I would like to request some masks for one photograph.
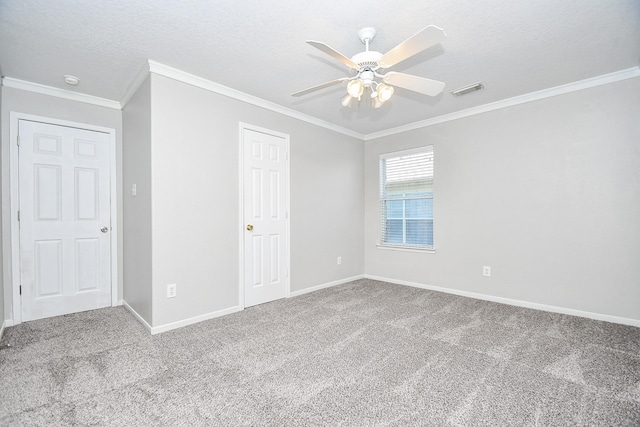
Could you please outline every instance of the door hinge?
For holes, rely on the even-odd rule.
[[[17,219],[19,223],[20,220],[20,211],[18,210],[17,215]]]
[[[18,134],[17,139],[17,146],[20,146],[20,137]]]
[[[19,289],[19,295],[22,295],[22,287],[20,284]]]

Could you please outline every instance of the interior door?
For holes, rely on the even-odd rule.
[[[248,129],[243,129],[244,177],[243,202],[244,210],[244,275],[245,307],[272,301],[287,296],[289,287],[288,256],[289,252],[288,219],[288,162],[289,140],[283,137]]]
[[[25,120],[20,120],[18,126],[19,148],[19,189],[20,265],[22,308],[22,319],[25,321],[111,306],[110,250],[110,143],[108,135],[104,133]]]

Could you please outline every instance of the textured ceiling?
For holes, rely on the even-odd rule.
[[[362,134],[368,134],[523,94],[638,66],[640,55],[640,0],[475,0],[445,1],[411,0],[358,2],[327,0],[320,2],[293,0],[254,1],[230,0],[196,0],[180,2],[161,0],[1,0],[0,5],[0,71],[3,76],[70,90],[61,79],[64,74],[78,75],[82,83],[72,90],[120,102],[146,60],[150,59]],[[445,29],[447,40],[391,68],[395,70],[446,82],[445,93],[433,98],[399,89],[385,107],[375,110],[365,105],[345,109],[339,102],[346,89],[338,85],[297,99],[290,96],[292,92],[349,75],[347,67],[305,43],[307,39],[322,41],[349,57],[365,49],[356,33],[364,26],[376,26],[378,33],[370,48],[384,53],[431,23]],[[486,90],[455,98],[448,91],[478,81],[484,82]]]

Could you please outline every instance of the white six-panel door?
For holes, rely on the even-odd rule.
[[[20,120],[18,128],[19,141],[20,267],[23,321],[31,320],[104,307],[111,305],[110,255],[110,137],[104,133],[25,120]]]
[[[244,177],[243,203],[244,209],[244,297],[246,307],[271,301],[285,297],[289,288],[288,256],[289,251],[288,224],[288,139],[282,137],[248,129],[243,129]]]

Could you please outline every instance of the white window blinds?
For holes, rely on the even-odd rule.
[[[433,177],[434,173],[433,162],[433,146],[426,146],[421,148],[385,154],[380,156],[380,201],[381,223],[381,245],[414,247],[419,248],[433,248]]]

